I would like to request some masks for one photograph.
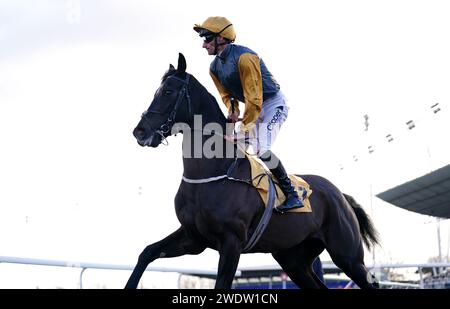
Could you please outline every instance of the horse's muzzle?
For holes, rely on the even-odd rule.
[[[146,131],[141,128],[138,127],[134,129],[133,134],[137,141],[139,145],[144,147],[145,146],[155,147],[159,145],[159,142],[156,141],[155,136],[155,132],[151,132],[146,138]]]

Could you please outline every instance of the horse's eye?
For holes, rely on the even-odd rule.
[[[171,90],[166,90],[162,93],[166,96],[170,95],[173,91]]]

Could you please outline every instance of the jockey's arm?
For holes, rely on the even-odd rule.
[[[231,96],[226,90],[214,74],[210,71],[210,76],[212,77],[213,81],[221,96],[222,100],[226,106],[228,110],[229,114],[231,114],[232,113],[231,100],[230,101]],[[238,116],[239,114],[239,107],[236,103],[234,109]]]
[[[245,102],[245,111],[243,117],[243,126],[241,126],[241,131],[248,132],[255,124],[260,114],[262,108],[263,96],[262,78],[261,71],[260,60],[258,56],[250,53],[245,53],[240,56],[238,64],[239,71]]]

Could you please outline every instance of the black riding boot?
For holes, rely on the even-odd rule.
[[[285,195],[286,199],[284,203],[275,209],[282,213],[288,210],[293,209],[300,208],[304,206],[297,193],[281,162],[272,152],[268,151],[260,157],[262,161],[266,162],[270,161],[273,166],[276,162],[276,167],[272,168],[268,165],[269,169],[278,181],[281,189]]]

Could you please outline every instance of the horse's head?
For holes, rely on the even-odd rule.
[[[171,135],[173,126],[179,122],[187,122],[192,115],[190,98],[188,89],[190,75],[186,72],[186,60],[180,52],[179,56],[177,70],[171,64],[169,69],[164,75],[160,86],[155,93],[153,100],[149,107],[142,115],[141,119],[133,132],[133,134],[140,146],[146,146],[157,147],[167,137]]]

